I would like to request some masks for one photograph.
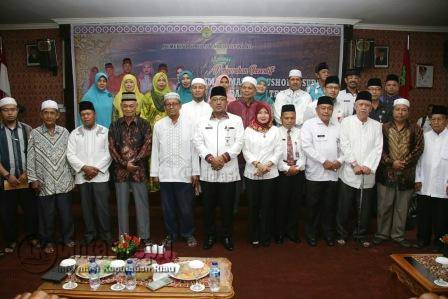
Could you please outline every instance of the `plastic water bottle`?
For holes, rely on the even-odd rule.
[[[220,269],[218,263],[219,262],[213,261],[210,269],[209,276],[209,283],[210,291],[213,292],[218,292],[220,289]]]
[[[136,287],[136,278],[133,260],[128,258],[126,268],[125,267],[126,280],[126,286],[127,290],[134,290]]]
[[[89,272],[89,283],[92,290],[97,290],[100,286],[101,282],[100,281],[100,269],[94,257],[93,257],[89,259],[88,274]]]

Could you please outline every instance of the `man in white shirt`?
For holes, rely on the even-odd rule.
[[[325,96],[329,96],[333,101],[333,111],[331,115],[332,121],[340,123],[344,117],[344,108],[341,103],[337,101],[337,97],[340,91],[340,87],[339,78],[336,76],[328,76],[325,82],[324,87]],[[310,103],[306,109],[304,116],[304,122],[317,116],[317,101],[312,101],[314,102]]]
[[[205,101],[206,89],[206,84],[204,79],[200,78],[194,78],[191,83],[191,91],[193,100],[181,106],[180,115],[185,116],[195,125],[200,118],[211,114],[212,110],[209,104]]]
[[[436,245],[441,245],[439,238],[448,233],[448,224],[447,220],[448,210],[448,132],[447,125],[448,109],[444,106],[434,105],[432,110],[431,119],[432,130],[428,132],[424,133],[424,151],[417,164],[415,180],[415,189],[418,195],[418,219],[417,242],[416,247],[421,248],[430,245],[433,234]]]
[[[109,179],[109,167],[111,163],[111,158],[108,147],[108,129],[96,123],[96,114],[94,106],[90,101],[84,101],[79,103],[79,109],[82,125],[73,130],[69,136],[67,152],[67,158],[70,164],[76,173],[75,178],[75,182],[79,188],[83,215],[85,227],[84,238],[84,244],[88,245],[99,235],[100,239],[104,241],[108,244],[112,243],[109,201],[110,192],[108,183]],[[94,205],[98,216],[98,230],[96,227],[94,213]]]
[[[346,89],[340,91],[338,95],[337,100],[343,108],[343,118],[348,116],[353,115],[354,104],[359,91],[360,81],[360,74],[358,70],[354,69],[348,69],[345,73],[344,80],[346,84]]]
[[[199,182],[199,158],[193,144],[194,128],[190,120],[185,116],[180,114],[181,104],[180,97],[177,93],[171,92],[164,95],[164,105],[167,116],[156,122],[154,127],[153,136],[150,175],[154,182],[160,182],[160,190],[161,202],[163,210],[165,226],[167,233],[164,243],[167,247],[176,241],[179,235],[185,239],[189,247],[195,247],[197,242],[194,236],[194,228],[193,191],[197,186]],[[176,215],[179,215],[178,220]]]
[[[316,237],[321,223],[324,238],[328,246],[335,246],[335,212],[337,205],[337,201],[335,197],[337,193],[338,170],[343,162],[342,154],[340,150],[340,124],[332,119],[334,100],[328,96],[318,98],[316,111],[318,116],[305,122],[301,130],[302,148],[306,156],[306,165],[305,169],[306,181],[306,222],[305,231],[307,242],[310,246],[317,246],[317,241]]]
[[[371,109],[371,94],[366,91],[362,91],[356,96],[355,107],[356,114],[345,118],[341,124],[340,138],[342,154],[345,160],[339,173],[341,181],[339,185],[338,206],[336,220],[338,244],[345,245],[348,234],[348,227],[347,229],[349,214],[354,202],[356,202],[357,219],[354,231],[354,238],[364,247],[369,247],[370,243],[367,238],[370,217],[372,190],[375,184],[375,173],[381,158],[383,143],[382,128],[380,123],[368,117]]]
[[[302,84],[302,75],[301,71],[296,69],[292,69],[289,73],[289,77],[288,81],[289,85],[289,88],[278,93],[273,107],[274,113],[274,118],[277,124],[277,126],[281,126],[281,112],[282,106],[288,104],[292,104],[295,106],[296,114],[296,126],[300,127],[304,121],[304,114],[307,107],[312,101],[311,96],[305,91],[301,90]]]
[[[227,102],[227,95],[224,87],[217,86],[212,89],[210,99],[210,105],[213,111],[210,115],[201,119],[197,125],[194,140],[195,146],[202,160],[200,173],[201,186],[203,191],[204,207],[204,224],[206,237],[203,246],[204,249],[210,249],[214,244],[216,240],[215,217],[215,210],[217,205],[221,205],[222,233],[222,240],[224,247],[228,250],[233,250],[234,246],[232,238],[233,232],[233,207],[235,196],[235,183],[241,179],[239,173],[237,157],[241,151],[243,144],[243,139],[244,129],[241,117],[226,112]]]
[[[285,237],[295,243],[300,243],[298,223],[299,225],[299,210],[303,191],[304,179],[305,157],[300,146],[300,130],[295,126],[296,120],[295,106],[291,104],[282,105],[281,121],[282,125],[279,129],[281,137],[282,149],[282,155],[278,164],[279,175],[278,190],[279,195],[275,202],[276,207],[275,226],[275,243],[282,244]]]

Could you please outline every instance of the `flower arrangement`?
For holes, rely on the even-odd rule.
[[[448,245],[448,234],[444,234],[446,235],[443,235],[440,239],[441,242],[447,245]]]
[[[116,244],[116,246],[112,247],[112,251],[116,253],[118,259],[126,259],[132,256],[137,250],[140,245],[141,241],[142,240],[138,237],[128,235],[126,234],[120,236],[119,240]]]
[[[446,234],[439,238],[440,242],[441,242],[440,251],[443,255],[443,256],[448,257],[448,234]]]

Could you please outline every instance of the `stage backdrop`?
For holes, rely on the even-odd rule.
[[[238,97],[239,93],[238,88],[243,77],[249,75],[254,77],[263,76],[269,79],[269,92],[274,96],[278,91],[286,88],[289,69],[296,68],[302,70],[305,86],[315,81],[314,68],[317,63],[327,61],[333,74],[340,74],[342,61],[343,25],[251,23],[226,24],[200,23],[195,24],[153,23],[143,23],[145,24],[77,25],[72,26],[73,49],[72,53],[76,105],[93,81],[94,74],[98,71],[103,71],[105,63],[113,63],[114,69],[112,77],[121,75],[122,58],[131,58],[133,65],[132,72],[143,82],[145,73],[154,73],[161,62],[168,64],[169,71],[168,75],[174,86],[176,82],[176,68],[182,65],[184,70],[191,70],[195,76],[203,77],[210,86],[214,84],[214,78],[223,73],[230,75],[234,95]],[[148,89],[147,84],[143,83],[141,89]],[[116,90],[119,82],[110,88]],[[75,108],[75,118],[77,113]]]

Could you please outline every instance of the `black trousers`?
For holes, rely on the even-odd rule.
[[[74,233],[74,225],[72,209],[72,196],[71,191],[67,193],[63,193],[45,196],[38,196],[39,224],[39,234],[44,245],[54,242],[55,222],[56,214],[59,214],[60,223],[59,225],[63,243],[66,244],[71,241],[72,241]]]
[[[276,178],[263,180],[252,180],[246,178],[247,196],[249,208],[249,241],[269,241],[272,233],[271,229],[273,217],[273,211],[272,207]]]
[[[294,176],[287,176],[281,173],[278,179],[278,197],[274,200],[275,204],[275,235],[281,237],[287,235],[296,238],[298,237],[299,215],[300,204],[301,204],[304,185],[304,172],[300,172]]]
[[[17,209],[19,205],[24,215],[23,214],[26,235],[34,237],[37,235],[38,219],[37,199],[31,189],[27,188],[28,189],[6,190],[0,189],[0,209],[1,221],[3,229],[3,235],[6,245],[17,241],[18,220]]]
[[[201,185],[203,193],[204,219],[204,230],[206,237],[216,235],[215,214],[216,207],[219,205],[222,222],[222,237],[231,237],[233,234],[233,215],[236,182],[222,183],[201,181]]]
[[[417,232],[417,240],[426,243],[430,243],[434,233],[434,240],[438,241],[441,236],[448,233],[448,199],[431,197],[422,195],[418,195],[417,218],[418,227]]]
[[[353,231],[353,235],[355,239],[362,240],[367,238],[368,229],[371,217],[371,208],[372,188],[364,189],[363,194],[362,204],[360,207],[360,201],[361,189],[357,189],[347,185],[341,181],[339,181],[338,194],[338,205],[336,218],[337,238],[340,239],[347,239],[348,235],[348,228],[349,218],[351,210],[354,205],[356,218],[355,219],[355,225]]]
[[[81,199],[81,204],[85,226],[84,237],[87,241],[91,241],[99,236],[101,240],[108,242],[112,241],[109,199],[110,191],[108,182],[102,182],[100,183],[87,183],[79,184],[80,195]],[[95,224],[95,209],[97,214],[98,230]]]
[[[335,222],[337,203],[337,188],[338,184],[337,181],[314,181],[306,180],[306,218],[305,233],[307,238],[315,239],[321,225],[323,235],[325,239],[334,239],[336,230]]]

